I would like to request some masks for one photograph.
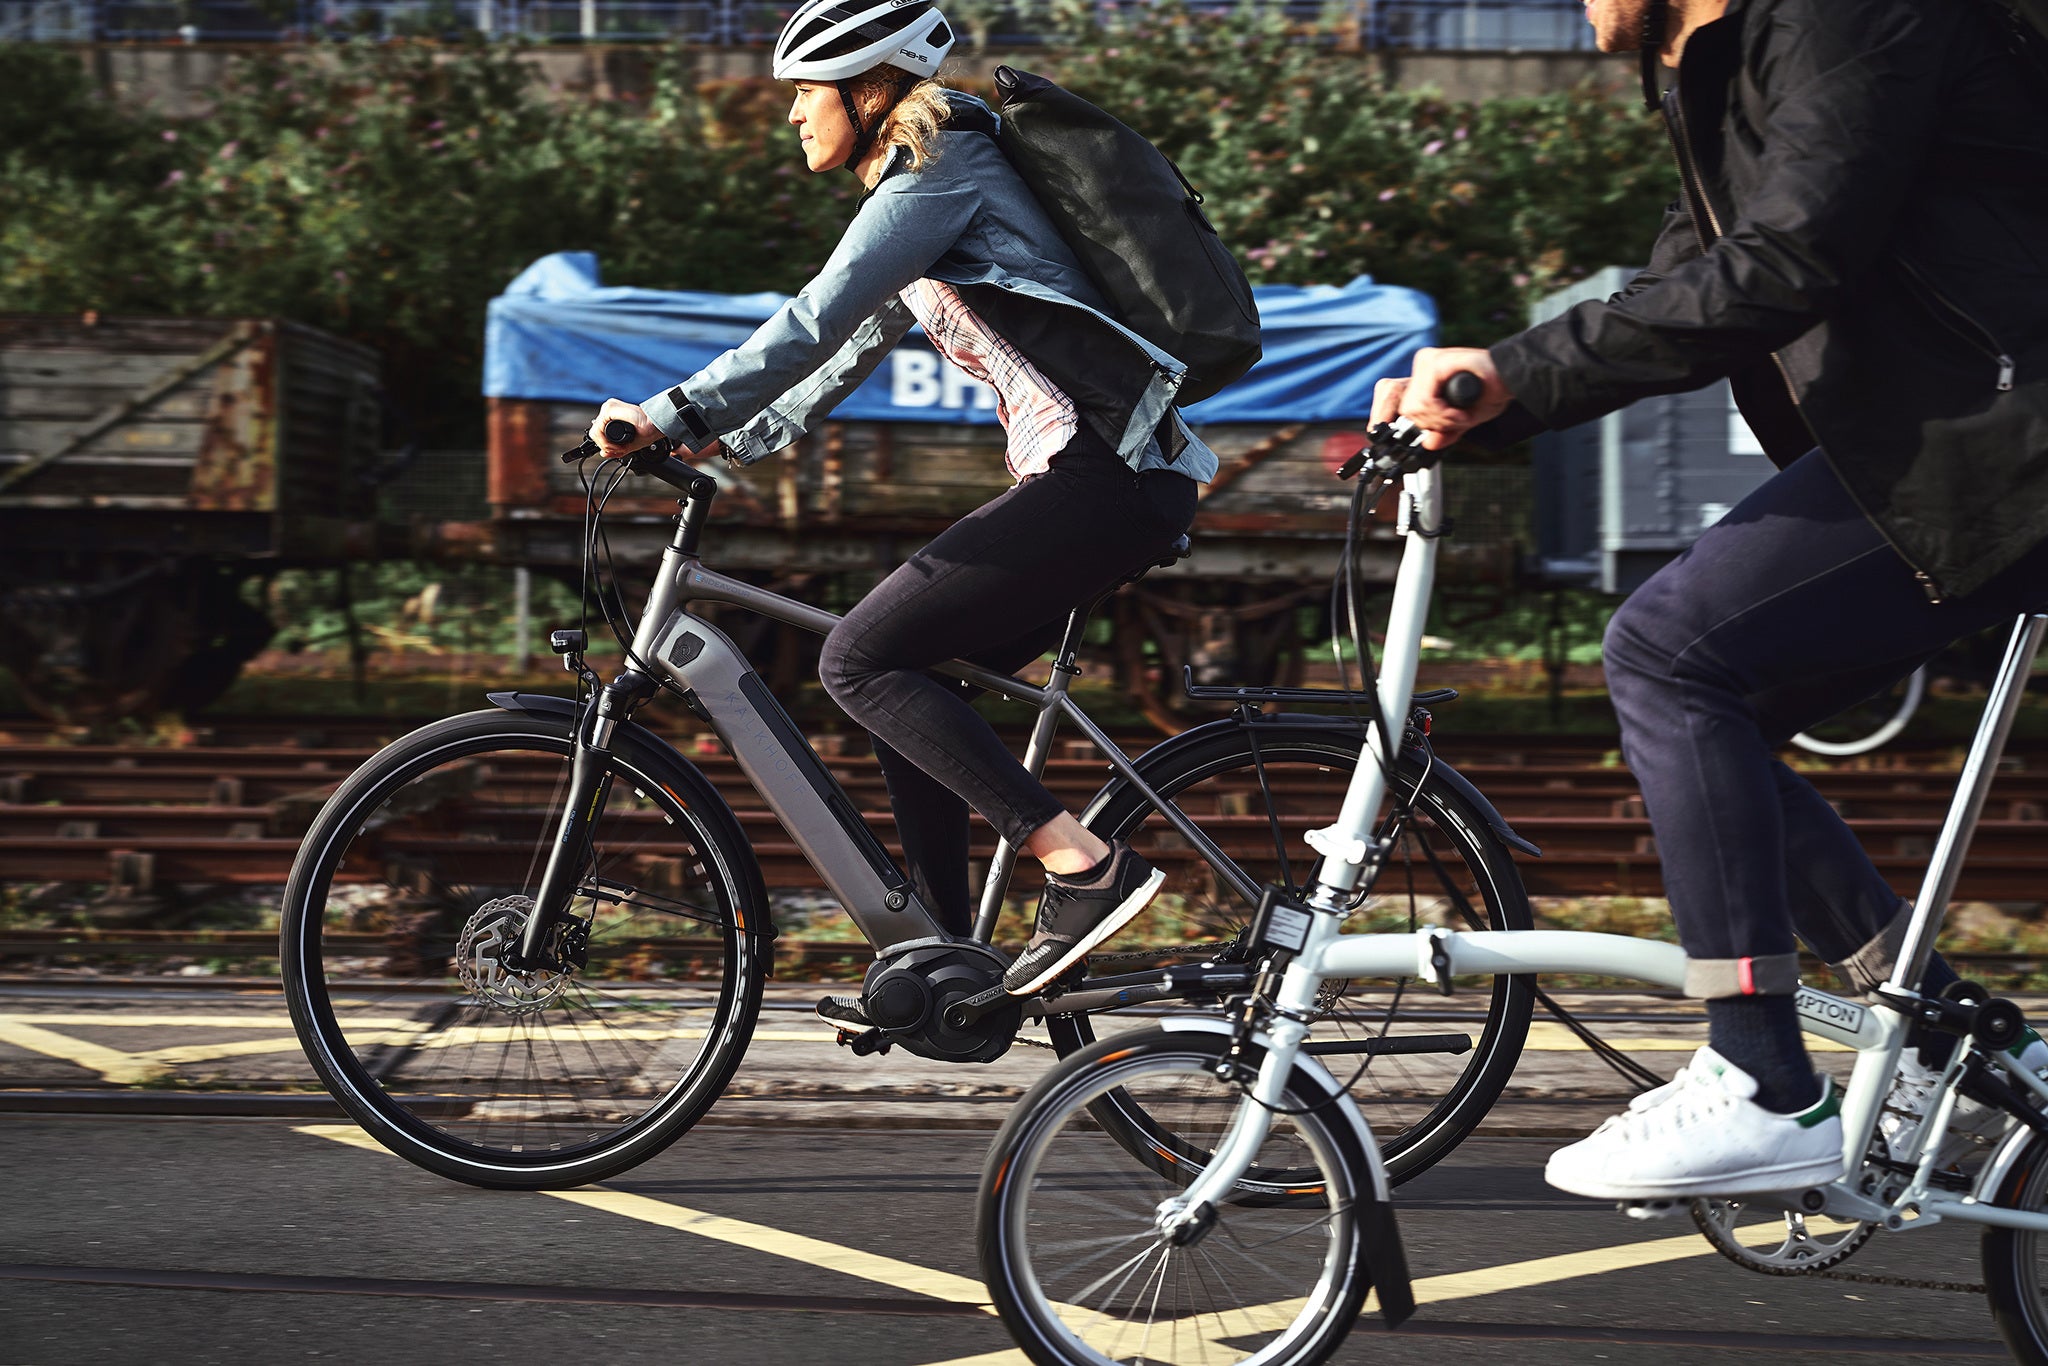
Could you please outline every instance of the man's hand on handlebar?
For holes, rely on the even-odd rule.
[[[1406,418],[1424,432],[1420,445],[1428,451],[1442,450],[1456,443],[1467,431],[1499,415],[1513,400],[1494,366],[1488,351],[1477,348],[1422,348],[1415,356],[1410,377],[1403,379],[1381,379],[1376,385],[1371,420],[1373,428],[1398,416]],[[1443,401],[1441,391],[1447,379],[1462,370],[1478,378],[1484,388],[1478,402],[1466,408],[1454,407]]]

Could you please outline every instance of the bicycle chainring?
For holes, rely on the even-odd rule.
[[[542,1011],[563,994],[572,974],[551,967],[517,972],[503,964],[504,953],[516,946],[534,909],[533,899],[522,894],[487,901],[468,919],[457,944],[454,962],[460,979],[468,992],[479,1000],[516,1016]]]
[[[1711,1245],[1726,1258],[1747,1269],[1766,1275],[1795,1276],[1823,1272],[1848,1260],[1877,1232],[1878,1225],[1867,1221],[1844,1226],[1836,1221],[1810,1221],[1807,1215],[1790,1211],[1777,1211],[1783,1227],[1783,1239],[1754,1241],[1738,1236],[1738,1225],[1748,1205],[1742,1200],[1699,1199],[1690,1202],[1693,1221]],[[1753,1222],[1742,1231],[1754,1236],[1761,1226]]]

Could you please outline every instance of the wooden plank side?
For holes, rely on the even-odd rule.
[[[204,421],[180,420],[133,420],[106,431],[85,444],[78,453],[112,457],[124,454],[175,454],[184,456],[188,462],[197,455],[206,429]],[[78,428],[76,421],[24,421],[0,419],[0,453],[26,458],[61,444]]]
[[[114,387],[0,384],[0,420],[42,421],[64,423],[68,431],[82,425],[109,408],[127,392]],[[149,416],[156,420],[204,421],[210,396],[203,386],[186,385],[158,400],[149,410]]]
[[[76,352],[95,354],[123,352],[162,355],[194,355],[223,338],[234,325],[234,320],[210,318],[97,317],[90,323],[81,315],[14,314],[0,313],[0,354],[21,350],[49,353]]]

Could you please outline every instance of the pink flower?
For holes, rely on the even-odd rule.
[[[220,148],[218,155],[220,159],[231,159],[239,150],[239,140],[231,140]]]
[[[428,127],[428,131],[441,131],[445,126],[445,121],[438,119],[431,121]]]
[[[175,130],[167,129],[162,132],[162,140],[168,143],[174,143],[178,141],[179,135]]]
[[[1440,152],[1446,144],[1443,139],[1436,139],[1426,144],[1421,150],[1421,154],[1425,156],[1433,156]]]
[[[446,140],[441,138],[436,138],[429,143],[429,150],[434,150],[436,151],[444,149],[446,145]]]
[[[1380,202],[1388,202],[1395,198],[1397,191],[1391,187],[1380,192],[1377,197]]]
[[[345,270],[337,269],[332,272],[333,278],[339,283],[345,285],[348,283],[349,277]]]
[[[173,169],[166,177],[160,188],[165,188],[182,182],[185,178],[185,172],[180,169]]]

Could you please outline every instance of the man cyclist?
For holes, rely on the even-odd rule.
[[[1842,1137],[1835,1096],[1805,1055],[1795,1011],[1796,935],[1865,992],[1888,976],[1907,912],[1835,811],[1773,752],[1793,734],[1900,679],[1950,642],[2048,602],[2048,97],[1981,0],[1588,0],[1600,49],[1643,52],[1646,98],[1659,60],[1679,74],[1662,102],[1683,185],[1644,270],[1620,293],[1484,349],[1423,350],[1408,380],[1382,382],[1373,419],[1407,415],[1439,450],[1468,433],[1498,443],[1584,422],[1643,398],[1731,380],[1740,410],[1780,471],[1620,606],[1605,637],[1605,664],[1627,761],[1640,783],[1689,967],[1688,994],[1705,1000],[1711,1041],[1679,1076],[1549,1161],[1548,1181],[1585,1196],[1637,1200],[1807,1187],[1840,1177]],[[1936,1075],[1909,1051],[1884,1124],[1896,1143],[1921,1121]],[[1443,406],[1438,385],[1461,368],[1484,380],[1485,399],[1470,412]],[[1965,1100],[1956,1129],[1990,1131],[2005,1117]],[[2019,1050],[2026,1065],[2048,1068],[2048,1049],[2030,1031]],[[1936,957],[1924,989],[1938,993],[1955,975]]]

